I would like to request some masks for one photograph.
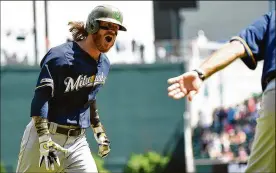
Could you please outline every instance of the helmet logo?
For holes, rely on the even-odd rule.
[[[120,12],[116,11],[115,12],[114,10],[113,15],[112,17],[117,20],[121,22],[123,22],[121,20],[121,16]]]

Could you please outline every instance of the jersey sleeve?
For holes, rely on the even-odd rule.
[[[265,34],[267,30],[267,27],[270,13],[267,13],[259,18],[246,28],[241,31],[237,36],[232,37],[230,41],[238,40],[242,43],[246,51],[246,56],[241,58],[241,60],[245,63],[247,67],[251,69],[255,69],[257,66],[257,62],[263,59],[261,53],[263,49],[264,44]]]
[[[89,100],[96,100],[96,96],[102,86],[103,85],[97,85],[93,91],[89,94]]]
[[[45,88],[44,90],[40,90],[36,91],[32,100],[31,105],[31,117],[34,116],[40,116],[44,118],[47,118],[48,116],[48,101],[51,96],[51,92],[50,88]]]
[[[44,88],[50,88],[51,90],[51,96],[53,96],[54,92],[54,82],[53,73],[54,71],[50,64],[45,64],[42,68],[39,75],[36,86],[35,90],[38,91],[38,90],[42,90]]]
[[[41,116],[45,118],[47,118],[48,112],[48,102],[54,95],[56,83],[58,83],[58,74],[59,70],[62,66],[63,63],[60,60],[60,55],[59,55],[55,53],[50,50],[45,56],[42,61],[41,66],[41,70],[38,76],[37,82],[35,88],[34,96],[32,100],[31,107],[31,116]]]
[[[105,54],[102,54],[101,57],[101,72],[99,72],[99,75],[96,75],[94,83],[95,87],[95,89],[91,94],[90,92],[89,98],[93,99],[91,100],[96,100],[96,96],[99,91],[103,86],[105,83],[110,70],[110,62],[108,58]]]

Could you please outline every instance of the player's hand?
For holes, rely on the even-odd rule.
[[[46,168],[48,171],[50,166],[53,171],[54,169],[54,162],[56,162],[60,167],[60,162],[58,156],[57,157],[57,152],[60,151],[66,153],[68,152],[68,150],[62,147],[56,143],[52,141],[50,137],[48,135],[44,135],[44,136],[39,137],[39,143],[40,149],[39,147],[40,152],[39,167],[41,167],[44,160]]]
[[[203,82],[199,77],[197,73],[198,72],[192,71],[191,72],[187,72],[179,76],[168,79],[168,84],[170,84],[170,86],[168,88],[168,96],[173,98],[174,99],[180,99],[185,97],[186,96],[187,96],[189,101],[192,101],[194,95],[197,94]]]
[[[111,149],[110,148],[110,142],[105,133],[103,132],[99,132],[101,133],[94,134],[94,136],[99,146],[99,148],[98,155],[103,158],[107,156],[109,153]]]

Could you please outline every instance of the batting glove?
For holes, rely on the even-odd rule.
[[[101,133],[94,134],[96,140],[99,146],[99,148],[98,155],[103,158],[107,156],[109,153],[111,149],[110,146],[110,142],[105,133],[101,132]]]
[[[53,171],[54,169],[54,160],[60,167],[60,162],[58,156],[57,157],[57,152],[60,151],[66,153],[68,152],[68,150],[62,147],[56,143],[51,140],[50,136],[46,135],[42,135],[44,136],[39,137],[39,143],[40,149],[39,147],[40,152],[39,167],[41,167],[44,160],[45,162],[46,170],[50,170],[49,169],[50,166]]]
[[[98,155],[103,158],[107,156],[109,153],[111,149],[110,148],[110,142],[105,133],[105,130],[104,130],[102,125],[97,126],[99,127],[92,127],[94,134],[94,136],[99,146],[99,148]]]

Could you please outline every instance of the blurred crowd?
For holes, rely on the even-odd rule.
[[[134,39],[132,39],[129,46],[125,45],[128,43],[116,40],[114,45],[116,52],[116,53],[120,53],[126,51],[127,47],[130,47],[132,55],[135,56],[136,56],[136,58],[135,62],[145,63],[145,45],[142,43],[140,43]],[[72,41],[74,41],[70,38],[67,38],[66,42]]]
[[[23,30],[11,30],[11,29],[3,32],[1,36],[2,41],[6,43],[1,46],[1,66],[8,65],[34,65],[35,60],[34,59],[34,54],[33,31]],[[115,54],[121,54],[125,52],[129,52],[127,56],[123,56],[117,63],[145,63],[145,44],[134,39],[127,41],[123,41],[117,40],[114,45]],[[68,38],[64,41],[67,42],[72,41],[72,38]],[[132,58],[130,57],[128,56],[132,56]],[[40,58],[42,57],[37,57]]]
[[[131,38],[128,40],[116,40],[113,48],[109,52],[109,56],[111,64],[139,64],[160,62],[167,63],[182,62],[184,57],[180,55],[180,40],[171,40],[155,41],[153,47],[150,46],[149,42],[145,41],[141,41],[141,38]],[[2,32],[1,35],[1,40],[6,43],[1,46],[1,66],[10,65],[35,65],[34,36],[33,30],[25,30],[27,29],[15,30],[10,29]],[[39,55],[38,60],[42,58],[41,51],[43,55],[45,47],[43,45],[44,43],[39,42],[37,49]],[[65,42],[73,41],[71,37],[67,37],[64,41]],[[151,51],[156,52],[151,55]],[[154,56],[153,58],[150,56]]]
[[[220,107],[214,110],[213,115],[213,121],[211,125],[203,127],[199,125],[194,129],[193,134],[193,142],[194,154],[197,159],[202,158],[218,159],[226,161],[230,161],[247,162],[248,156],[249,156],[255,132],[256,120],[258,117],[258,111],[260,108],[260,96],[254,96],[244,101],[244,102],[231,107]]]
[[[8,30],[3,33],[1,33],[1,41],[6,44],[1,44],[1,65],[19,65],[17,64],[23,65],[27,65],[29,64],[28,59],[29,55],[27,49],[27,44],[28,46],[30,40],[27,38],[29,38],[30,32],[26,30],[15,30],[17,31],[12,30]]]

